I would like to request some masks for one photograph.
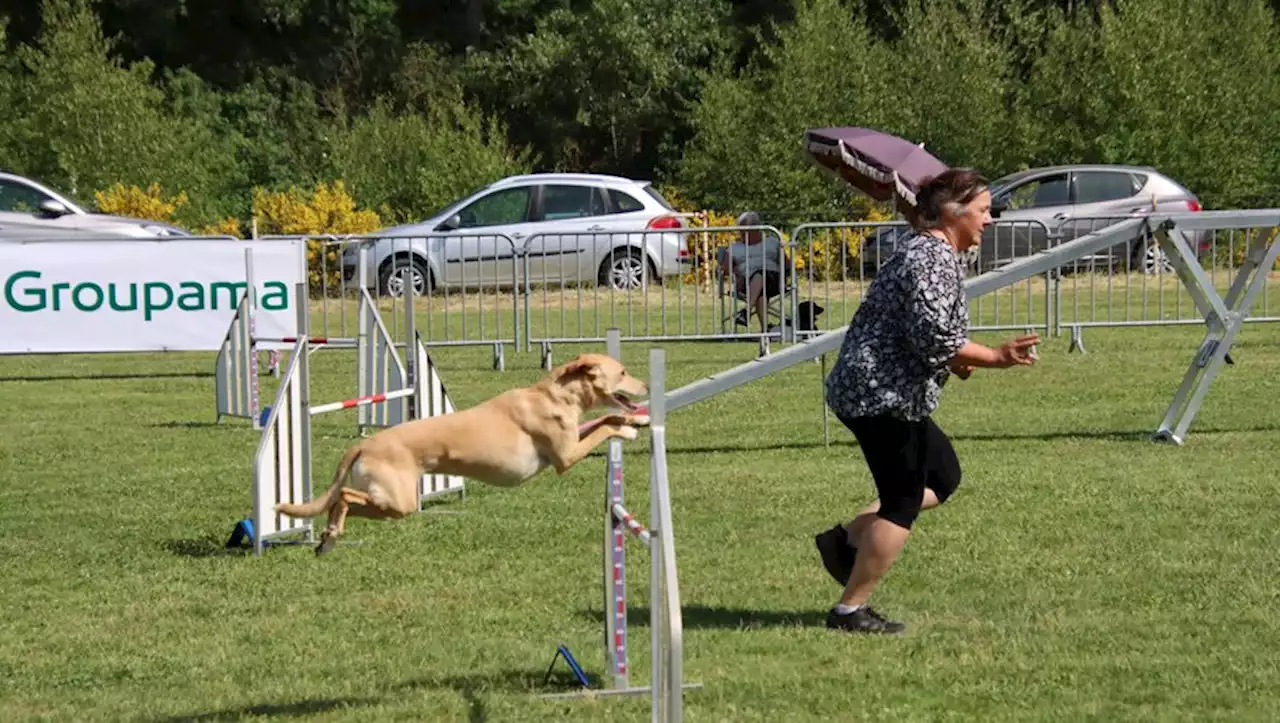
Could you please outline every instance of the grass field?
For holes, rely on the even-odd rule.
[[[902,639],[848,637],[823,629],[824,613],[839,593],[817,560],[811,537],[871,499],[872,485],[851,436],[832,419],[832,444],[823,445],[820,366],[805,364],[673,414],[669,424],[670,469],[685,627],[685,679],[704,685],[684,696],[689,721],[835,721],[1276,720],[1280,715],[1280,619],[1276,615],[1280,516],[1275,501],[1275,436],[1280,427],[1280,326],[1248,326],[1182,448],[1148,442],[1202,334],[1199,328],[1090,330],[1088,355],[1068,354],[1065,336],[1046,343],[1037,368],[983,372],[948,387],[936,419],[953,435],[966,474],[960,492],[944,507],[924,514],[901,559],[872,602],[910,627]],[[647,698],[547,701],[535,697],[558,643],[567,644],[594,680],[604,673],[600,536],[604,461],[598,452],[561,478],[549,473],[517,491],[470,486],[467,499],[397,523],[350,522],[346,544],[323,559],[300,547],[274,548],[261,558],[221,549],[234,523],[250,510],[250,462],[258,438],[243,420],[213,424],[212,355],[1,358],[0,485],[0,720],[639,721],[648,719]],[[456,402],[463,407],[539,376],[537,355],[508,355],[506,373],[487,371],[488,349],[442,349],[435,355]],[[673,387],[750,359],[752,344],[667,344]],[[629,548],[633,684],[648,682],[647,552]],[[354,431],[354,412],[316,419],[315,471],[320,490]],[[314,401],[351,396],[354,354],[325,350],[314,356]],[[628,442],[628,506],[647,519],[646,442]],[[623,349],[629,365],[644,372],[644,346]],[[565,360],[580,347],[562,346],[555,358]]]

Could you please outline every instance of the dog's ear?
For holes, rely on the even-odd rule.
[[[570,376],[574,374],[582,374],[588,376],[594,375],[598,371],[596,363],[591,358],[584,354],[580,354],[575,358],[562,366],[559,376],[564,377]]]

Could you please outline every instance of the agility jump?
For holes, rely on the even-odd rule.
[[[411,295],[405,303],[406,327],[414,353],[407,356],[407,365],[400,360],[372,301],[363,304],[362,327],[375,331],[377,342],[360,346],[360,385],[385,383],[384,391],[327,404],[313,405],[310,400],[309,356],[313,348],[309,328],[307,283],[297,284],[298,314],[298,333],[275,400],[266,418],[253,466],[253,513],[248,530],[242,521],[230,542],[238,543],[238,537],[250,536],[257,556],[272,542],[300,536],[299,542],[310,543],[315,536],[311,520],[278,513],[274,508],[281,503],[301,504],[312,500],[312,449],[311,416],[349,409],[381,409],[377,414],[366,414],[362,423],[378,426],[391,426],[406,421],[450,414],[456,410],[415,326],[414,309]],[[465,478],[450,474],[423,474],[417,483],[417,510],[428,499],[457,494],[465,498]],[[370,374],[370,369],[389,373]]]
[[[623,504],[623,440],[609,439],[606,458],[603,538],[604,648],[610,686],[564,693],[543,694],[543,698],[568,698],[613,695],[639,695],[648,693],[651,700],[651,721],[681,721],[683,689],[702,687],[698,683],[683,683],[683,626],[677,570],[665,440],[667,402],[665,349],[649,349],[649,401],[650,463],[649,470],[650,494],[649,527],[635,519]],[[651,662],[650,684],[643,687],[630,685],[625,543],[628,533],[649,550]],[[607,330],[606,341],[608,356],[621,360],[621,333],[617,328]],[[584,432],[595,423],[589,422],[581,426]]]
[[[218,422],[225,417],[249,419],[255,429],[262,429],[264,421],[260,399],[260,372],[258,360],[260,345],[269,345],[274,356],[280,345],[297,345],[303,336],[279,337],[259,337],[255,332],[257,305],[255,292],[252,253],[246,249],[246,292],[238,305],[218,354],[215,369],[215,408]],[[355,349],[357,358],[355,394],[357,399],[371,399],[392,390],[409,388],[407,366],[401,362],[397,349],[408,347],[394,342],[368,290],[362,287],[357,291],[359,299],[357,337],[306,336],[308,351],[315,351],[322,348]],[[393,426],[409,418],[405,393],[372,402],[358,403],[357,426],[361,434],[368,429]],[[360,262],[367,263],[367,248],[360,248]]]

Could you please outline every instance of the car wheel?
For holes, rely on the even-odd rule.
[[[1174,268],[1155,238],[1150,238],[1145,241],[1140,239],[1134,245],[1131,268],[1147,275],[1154,275],[1158,273],[1174,273]]]
[[[383,263],[379,271],[379,288],[382,295],[396,298],[401,297],[404,291],[403,274],[406,268],[406,260],[411,273],[411,280],[414,296],[422,296],[430,293],[433,285],[430,270],[422,259],[415,257],[409,258],[402,255]]]
[[[598,274],[598,284],[617,290],[642,289],[646,282],[646,270],[651,280],[657,277],[656,270],[640,249],[627,247],[612,250],[600,267]]]

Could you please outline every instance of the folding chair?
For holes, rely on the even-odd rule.
[[[728,248],[720,248],[717,253],[715,276],[721,316],[721,331],[726,334],[732,321],[734,333],[755,333],[757,328],[752,317],[753,310],[747,305],[748,285],[738,283],[736,275],[723,273],[723,262],[728,252]],[[788,301],[793,296],[793,290],[789,257],[782,273],[782,288],[775,294],[770,296],[766,287],[766,329],[781,327],[784,321],[791,316]]]

